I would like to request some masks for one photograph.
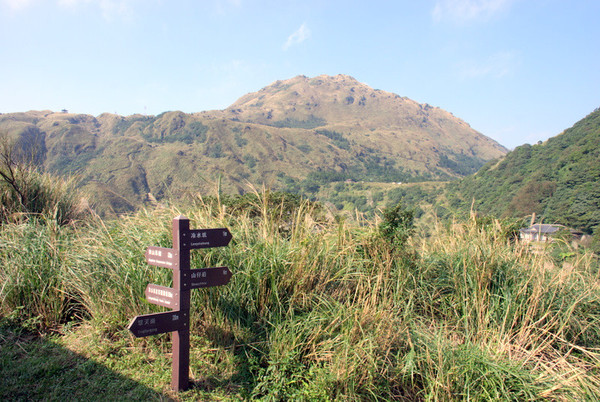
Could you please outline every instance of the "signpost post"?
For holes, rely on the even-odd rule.
[[[219,247],[227,246],[233,237],[227,228],[214,229],[189,229],[189,219],[181,215],[173,219],[172,227],[173,239],[173,248],[166,248],[150,246],[145,253],[146,261],[151,265],[173,269],[173,288],[166,287],[154,284],[149,284],[144,292],[148,301],[154,304],[173,309],[173,311],[138,316],[133,319],[128,327],[134,336],[141,337],[163,333],[172,332],[172,377],[171,386],[174,391],[186,390],[189,386],[189,359],[190,337],[189,328],[190,306],[190,290],[206,287],[225,285],[231,280],[232,272],[226,267],[190,269],[190,251],[193,249]]]

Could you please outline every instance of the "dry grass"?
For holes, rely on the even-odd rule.
[[[381,235],[376,226],[322,220],[307,202],[299,204],[292,215],[286,215],[261,192],[253,215],[243,211],[229,211],[223,204],[203,203],[191,210],[168,208],[146,211],[109,223],[98,221],[83,230],[55,237],[45,233],[38,237],[51,244],[39,254],[50,255],[59,250],[54,268],[57,273],[56,287],[71,296],[99,332],[122,339],[124,326],[133,316],[159,310],[143,300],[143,289],[150,282],[169,286],[169,270],[148,266],[142,256],[147,245],[170,247],[170,219],[184,212],[194,227],[228,227],[235,237],[229,247],[194,253],[193,267],[228,265],[234,274],[229,286],[194,292],[192,327],[200,345],[223,364],[206,358],[206,368],[195,368],[198,377],[225,378],[220,385],[250,398],[279,399],[400,399],[419,400],[478,399],[557,400],[592,399],[600,394],[599,372],[600,322],[600,297],[597,260],[588,254],[577,254],[565,269],[546,254],[536,254],[506,240],[501,222],[483,225],[474,221],[438,227],[434,236],[422,241],[414,239],[402,248]],[[34,243],[32,235],[21,226],[2,227],[2,255],[4,268],[13,262],[17,244]],[[4,314],[22,305],[28,315],[46,314],[35,307],[49,300],[23,300],[5,297],[15,289],[2,285]],[[22,264],[27,290],[35,291],[34,271]],[[165,337],[128,342],[134,345],[163,344]],[[14,270],[1,269],[2,283],[13,283]]]

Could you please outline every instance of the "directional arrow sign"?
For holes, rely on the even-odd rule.
[[[206,268],[186,270],[180,271],[181,275],[181,286],[182,290],[186,290],[224,285],[225,285],[230,281],[232,274],[228,267],[218,267],[214,268]]]
[[[167,312],[136,316],[131,322],[128,327],[134,336],[141,337],[163,333],[177,331],[186,328],[188,324],[189,317],[187,317],[188,313],[184,311],[173,311]]]
[[[160,247],[150,246],[145,253],[146,261],[151,265],[168,268],[177,269],[179,264],[178,254],[176,250],[169,248],[164,248]]]
[[[187,231],[182,233],[182,248],[193,249],[203,248],[222,247],[228,245],[232,238],[231,234],[227,228],[221,228],[217,229],[196,229]]]
[[[154,284],[148,284],[145,293],[146,299],[150,302],[154,304],[173,309],[177,309],[179,306],[179,295],[177,291],[171,288],[158,285]]]

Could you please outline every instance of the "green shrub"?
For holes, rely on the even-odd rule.
[[[383,220],[379,226],[379,231],[382,236],[392,244],[396,246],[404,246],[414,231],[414,212],[411,210],[404,209],[401,203],[398,203],[394,208],[386,208],[383,212]]]

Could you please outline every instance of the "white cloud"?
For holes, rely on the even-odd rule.
[[[435,5],[432,14],[433,20],[436,22],[447,20],[458,23],[464,23],[470,21],[484,21],[509,8],[515,0],[438,0]]]
[[[97,7],[101,12],[103,17],[107,20],[111,21],[118,18],[126,20],[131,19],[134,15],[134,3],[139,3],[143,4],[141,0],[56,0],[55,3],[60,7],[73,10],[85,5],[91,5]],[[24,10],[29,7],[33,7],[36,3],[40,4],[41,0],[0,0],[0,4],[3,4],[10,9],[14,11]],[[240,0],[229,0],[235,2]]]
[[[137,0],[58,0],[58,5],[68,8],[75,8],[83,4],[91,4],[97,6],[101,10],[103,17],[107,20],[111,21],[116,18],[125,19],[130,19],[133,15],[133,4]]]
[[[66,7],[74,7],[83,2],[88,2],[84,0],[58,0],[58,4],[61,6]]]
[[[471,60],[467,60],[459,63],[457,67],[459,76],[464,79],[481,78],[501,78],[513,74],[519,63],[518,59],[515,53],[511,52],[499,52],[492,55],[485,60],[481,61]]]
[[[20,10],[28,7],[33,1],[31,0],[2,0],[2,3],[6,5],[9,8],[16,11],[16,10]]]
[[[219,15],[225,15],[233,10],[237,10],[241,9],[242,5],[242,0],[214,0],[214,8],[215,12]]]
[[[303,42],[310,37],[311,33],[310,29],[303,23],[298,30],[297,30],[288,37],[286,42],[283,46],[283,50],[286,50],[292,46],[299,44]]]

